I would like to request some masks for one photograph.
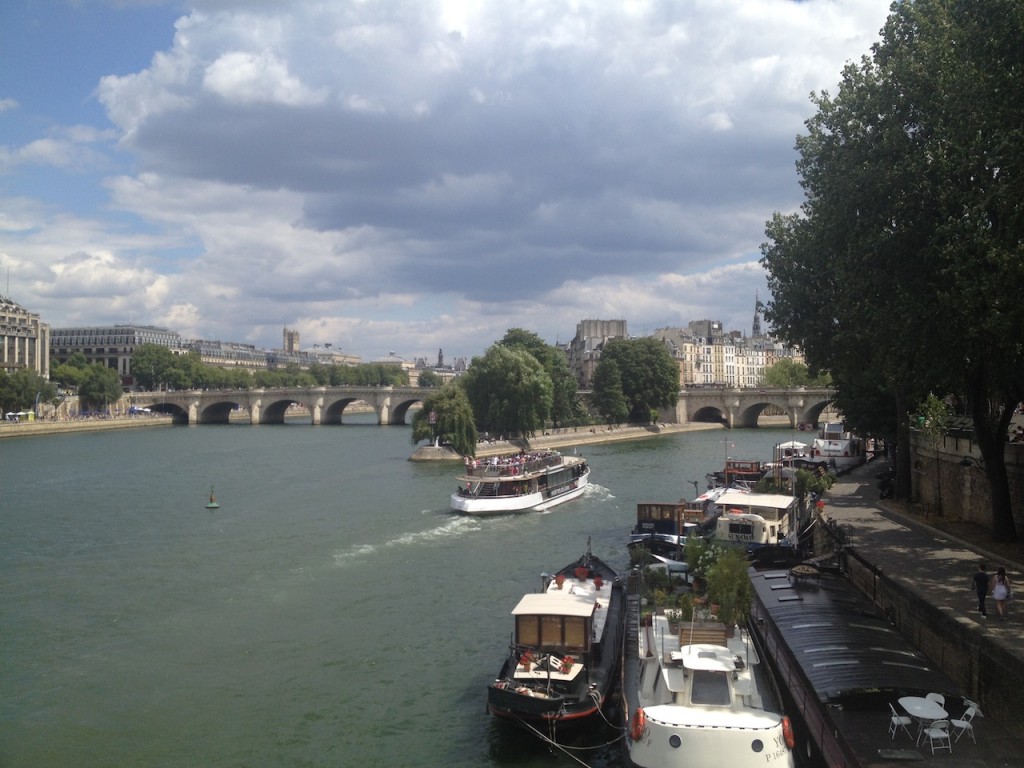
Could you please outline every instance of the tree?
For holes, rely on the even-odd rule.
[[[131,373],[136,383],[145,389],[150,391],[159,389],[167,384],[173,377],[172,372],[178,367],[175,355],[170,348],[162,345],[148,343],[138,346],[133,353],[131,363]]]
[[[971,416],[991,488],[994,537],[1003,540],[1017,540],[1004,460],[1005,433],[1014,405],[1024,397],[1024,304],[1018,298],[1024,277],[1024,103],[1019,94],[1024,63],[1024,5],[1014,0],[917,0],[895,4],[871,57],[845,67],[837,95],[813,96],[818,113],[807,121],[808,134],[798,138],[798,170],[806,196],[800,215],[773,217],[762,252],[773,299],[765,315],[782,337],[803,346],[809,363],[832,372],[846,421],[871,420],[864,403],[886,403],[891,410],[884,426],[897,440],[897,497],[909,490],[909,410],[931,392],[962,395]]]
[[[619,373],[618,381],[629,410],[629,420],[633,422],[650,422],[656,418],[657,409],[674,405],[679,398],[679,368],[663,344],[653,336],[636,339],[613,339],[605,344],[596,370],[592,387],[595,397],[601,400],[607,395],[600,389],[605,381],[611,386],[616,386],[616,377],[605,374],[599,375],[602,366],[615,365]]]
[[[827,386],[831,384],[831,378],[827,372],[812,375],[807,365],[788,358],[782,358],[772,365],[765,369],[764,378],[764,384],[769,387],[780,388],[806,386]]]
[[[424,401],[424,406],[413,418],[412,440],[414,444],[424,440],[431,440],[436,437],[440,443],[448,445],[462,455],[474,457],[478,436],[474,420],[473,411],[465,392],[458,382],[453,381],[446,384]],[[430,424],[432,414],[434,423]]]
[[[933,393],[929,393],[926,399],[918,408],[918,427],[920,431],[927,439],[932,448],[935,460],[936,510],[937,514],[942,514],[942,502],[941,473],[939,465],[939,447],[948,428],[950,417],[950,409],[945,401],[937,397]]]
[[[120,398],[123,392],[121,381],[117,371],[102,364],[92,364],[87,370],[78,392],[80,405],[83,410],[101,410],[106,411],[112,403],[116,403]]]
[[[441,386],[443,382],[440,376],[434,371],[426,368],[425,370],[421,371],[418,378],[418,386],[421,388],[437,388]]]
[[[0,368],[0,420],[6,412],[17,412],[34,408],[38,401],[49,402],[55,399],[56,395],[55,387],[31,369],[23,368],[9,374]]]
[[[591,402],[593,407],[609,425],[626,422],[630,411],[623,390],[621,373],[615,360],[610,359],[597,367],[592,382],[592,393]]]
[[[503,339],[498,343],[511,348],[518,347],[528,352],[544,367],[552,381],[552,404],[551,411],[547,416],[555,428],[578,421],[585,413],[579,399],[577,380],[570,370],[565,352],[557,347],[547,344],[535,333],[519,328],[508,329]]]
[[[521,347],[508,347],[499,343],[491,346],[482,357],[474,357],[461,381],[472,407],[478,429],[501,435],[516,435],[530,437],[543,426],[552,404],[552,385],[550,377],[535,357]]]

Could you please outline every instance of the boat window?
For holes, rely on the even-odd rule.
[[[753,536],[753,526],[748,523],[735,523],[729,522],[729,533],[747,536]]]
[[[571,649],[576,649],[585,650],[587,635],[586,628],[586,621],[580,617],[566,617],[565,622],[565,647]]]
[[[539,646],[539,621],[537,616],[532,615],[516,616],[517,626],[517,644],[533,647]]]
[[[543,647],[558,647],[562,645],[562,616],[541,616],[541,640],[540,645]]]
[[[691,690],[691,703],[695,705],[722,706],[729,706],[731,702],[727,673],[707,670],[693,670],[693,678]]]

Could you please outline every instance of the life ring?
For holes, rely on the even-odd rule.
[[[645,714],[642,707],[638,707],[633,717],[630,735],[633,740],[636,741],[640,740],[645,730]]]
[[[782,720],[782,724],[784,739],[786,744],[789,749],[793,749],[795,745],[795,738],[791,722],[789,716],[784,716]]]

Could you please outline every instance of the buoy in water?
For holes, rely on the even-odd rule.
[[[219,509],[220,507],[219,503],[216,500],[213,486],[211,485],[209,500],[206,505],[206,509]]]

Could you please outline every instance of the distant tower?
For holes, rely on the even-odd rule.
[[[443,349],[439,348],[437,360],[437,366],[439,369],[444,367]]]
[[[292,330],[285,327],[283,331],[283,337],[284,351],[293,354],[300,352],[300,335],[298,331]]]
[[[755,308],[753,322],[752,333],[753,337],[760,337],[762,334],[760,318],[760,313],[762,306],[757,293],[755,293]]]

